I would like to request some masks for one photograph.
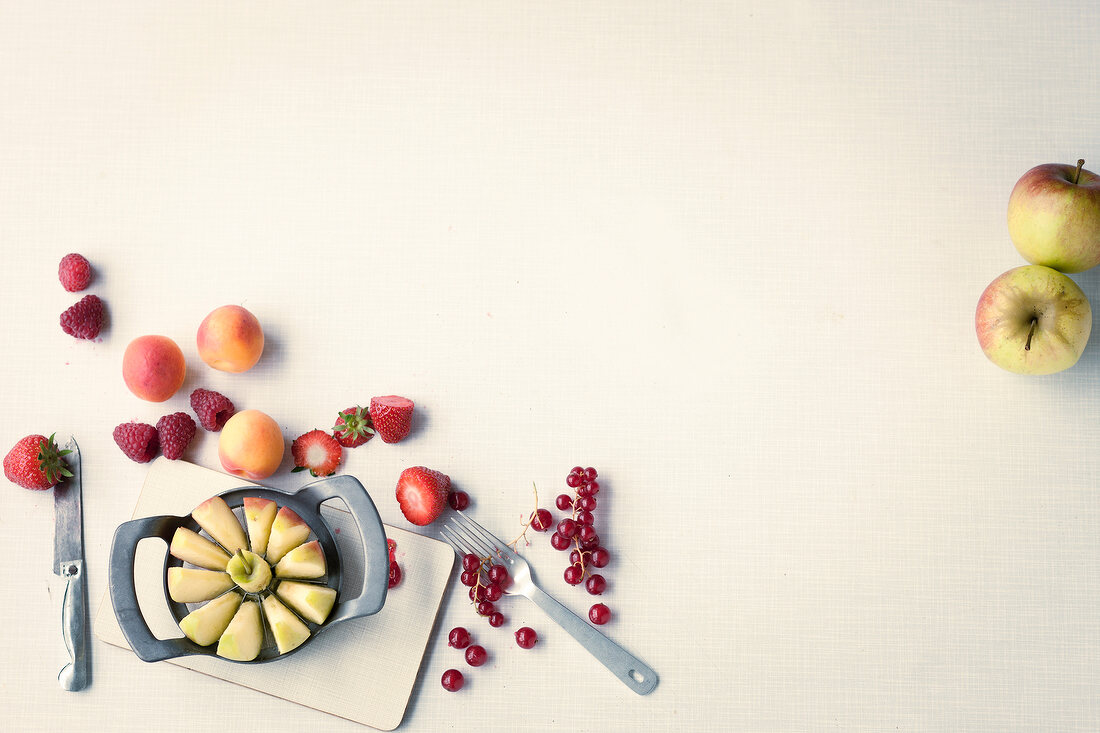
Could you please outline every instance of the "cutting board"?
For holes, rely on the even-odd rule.
[[[454,553],[447,544],[387,524],[386,535],[397,542],[396,558],[404,573],[401,583],[389,592],[383,610],[373,616],[341,622],[288,657],[261,664],[238,664],[210,656],[187,656],[156,663],[177,665],[378,729],[396,729],[404,715],[454,562]],[[134,518],[163,514],[184,515],[208,497],[250,483],[242,479],[181,461],[170,461],[162,457],[151,465],[135,509]],[[167,545],[159,539],[145,539],[139,544],[135,562],[135,580],[140,607],[153,634],[159,638],[182,637],[165,603],[162,576]],[[336,536],[343,564],[343,588],[354,594],[361,588],[364,569],[362,545],[352,519],[341,501],[323,503],[321,513]],[[95,620],[95,634],[104,642],[130,649],[113,612],[109,594],[105,594]]]

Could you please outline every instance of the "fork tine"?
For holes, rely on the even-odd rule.
[[[475,521],[460,511],[456,511],[455,516],[462,521],[457,523],[472,534],[480,538],[486,544],[492,547],[494,551],[500,554],[508,554],[504,543]]]
[[[440,534],[444,540],[452,547],[459,556],[465,555],[466,551],[459,543],[448,534],[450,528],[444,525],[440,530]]]
[[[441,535],[456,551],[460,556],[469,553],[474,554],[480,557],[495,555],[493,550],[476,541],[460,526],[453,522],[443,526],[440,530]]]
[[[449,529],[460,539],[464,541],[466,545],[475,549],[476,553],[479,557],[490,556],[497,556],[500,554],[496,547],[491,544],[486,542],[475,533],[471,532],[469,528],[455,521]]]

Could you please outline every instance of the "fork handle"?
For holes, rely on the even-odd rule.
[[[633,691],[639,694],[645,695],[653,691],[657,685],[658,677],[654,670],[597,630],[587,622],[544,591],[536,587],[527,595],[531,600],[573,637]]]

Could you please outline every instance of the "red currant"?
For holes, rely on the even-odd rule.
[[[472,601],[478,602],[486,600],[486,586],[481,585],[470,588],[469,595]]]
[[[572,468],[568,474],[573,475],[583,476],[584,470],[581,466],[577,465]]]
[[[598,493],[600,489],[600,485],[598,481],[592,480],[587,485],[588,492],[591,497]]]
[[[591,490],[587,484],[583,484],[577,488],[576,487],[576,492],[579,502],[579,498],[587,497],[591,496]]]
[[[391,560],[389,564],[388,583],[388,588],[393,588],[401,582],[402,576],[402,571],[396,561]]]
[[[566,518],[560,521],[557,528],[557,533],[567,539],[571,539],[575,534],[577,530],[577,523],[572,519]]]
[[[479,570],[481,566],[481,559],[477,556],[471,553],[466,553],[462,559],[462,566],[464,570],[471,571]]]
[[[507,569],[503,566],[494,564],[489,568],[488,577],[490,583],[498,585],[502,588],[506,587],[510,579]]]
[[[477,605],[477,614],[484,616],[488,616],[495,612],[495,607],[493,603],[487,600],[482,600]]]
[[[597,472],[595,468],[591,467],[585,468],[583,473],[586,483],[589,483],[597,478]]]
[[[550,543],[553,548],[562,551],[568,549],[571,545],[570,539],[565,537],[558,532],[554,532],[551,536]]]
[[[585,584],[587,592],[592,595],[599,595],[603,593],[606,588],[606,581],[602,575],[598,574],[593,574],[588,577]]]
[[[563,576],[566,582],[571,585],[576,585],[580,583],[583,578],[584,572],[583,567],[579,564],[570,564],[565,570]]]
[[[448,494],[448,503],[451,508],[460,511],[466,509],[469,505],[469,495],[463,491],[450,491]]]
[[[521,648],[530,649],[537,643],[538,639],[537,634],[534,629],[527,627],[522,627],[515,632],[515,638],[517,643]]]
[[[582,550],[593,550],[599,545],[599,537],[593,532],[589,538],[580,540],[580,546]]]
[[[556,505],[558,509],[563,511],[571,509],[573,504],[573,498],[566,494],[559,494],[556,499]]]
[[[597,603],[592,606],[589,611],[589,618],[591,622],[597,625],[604,625],[610,620],[611,616],[610,609],[605,605],[601,603]]]
[[[594,522],[594,516],[591,511],[582,510],[577,512],[574,518],[579,525],[586,526],[591,526]]]
[[[487,601],[494,602],[499,601],[503,594],[501,587],[495,583],[491,583],[486,586],[485,597]]]
[[[586,565],[588,560],[583,556],[589,553],[583,553],[576,549],[575,549],[570,552],[569,559],[571,564],[575,564]]]
[[[449,632],[448,639],[448,646],[458,649],[465,649],[471,642],[471,638],[467,630],[463,627],[455,627]]]
[[[602,568],[606,566],[610,560],[610,553],[604,547],[596,547],[591,554],[591,564],[598,568]]]
[[[464,570],[460,575],[460,582],[464,585],[470,587],[476,585],[479,575],[477,571]]]
[[[594,528],[590,525],[582,525],[579,530],[577,535],[582,544],[582,545],[587,542],[591,542],[593,538],[598,539],[598,536]]]
[[[567,477],[566,481],[566,485],[572,488],[576,488],[582,485],[582,476],[574,473],[570,473]]]
[[[459,691],[464,685],[464,678],[461,672],[455,669],[449,669],[443,673],[441,680],[443,688],[451,692]]]
[[[471,666],[478,667],[483,665],[487,660],[488,656],[486,650],[480,645],[470,645],[465,652],[465,658],[467,663]]]
[[[597,505],[596,499],[590,495],[586,495],[579,498],[576,504],[579,509],[588,511],[590,512],[595,510]]]
[[[505,618],[501,612],[495,612],[489,615],[488,620],[489,625],[495,628],[502,626],[505,622]]]
[[[553,519],[551,513],[545,509],[539,509],[532,515],[531,522],[531,527],[537,531],[546,531],[551,527]]]

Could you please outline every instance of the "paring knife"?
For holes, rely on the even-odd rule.
[[[55,544],[54,573],[67,580],[62,605],[62,631],[71,661],[62,668],[58,676],[62,689],[73,691],[84,689],[89,682],[89,669],[87,651],[87,593],[84,572],[84,556],[80,454],[75,439],[71,438],[65,447],[71,451],[66,457],[72,476],[54,487],[55,509]]]

